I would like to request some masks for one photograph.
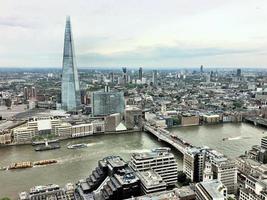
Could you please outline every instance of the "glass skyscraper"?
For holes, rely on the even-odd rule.
[[[99,92],[93,92],[92,95],[92,112],[93,116],[104,116],[116,113],[123,113],[125,109],[125,103],[124,96],[123,92],[101,92],[97,91]]]
[[[78,75],[75,58],[74,47],[72,33],[71,28],[70,17],[67,17],[65,31],[64,48],[63,59],[62,80],[61,97],[62,105],[62,109],[66,110],[67,111],[76,111],[80,108],[81,102],[81,97],[80,92]]]

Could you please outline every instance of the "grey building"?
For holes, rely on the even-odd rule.
[[[157,70],[153,70],[152,77],[152,82],[154,86],[157,86],[158,82],[157,77]]]
[[[227,189],[220,181],[216,180],[212,180],[210,181],[197,183],[196,186],[196,200],[225,200],[227,196]]]
[[[62,79],[61,93],[62,109],[66,110],[67,111],[77,111],[79,108],[81,104],[81,99],[79,83],[78,75],[75,58],[74,49],[73,38],[71,28],[70,17],[67,17],[65,30],[64,49],[63,58]]]
[[[53,184],[51,184],[43,186],[36,186],[32,188],[31,188],[30,192],[21,192],[19,195],[19,200],[45,200],[49,199],[66,200],[74,200],[74,185],[70,183],[69,183],[64,187],[66,188],[62,188],[57,185]]]
[[[125,110],[124,114],[125,120],[125,125],[127,128],[128,129],[141,129],[142,125],[142,110],[136,107],[127,107]]]
[[[143,75],[143,71],[141,66],[139,69],[139,77],[138,75],[140,81],[141,80],[142,80]]]
[[[92,112],[93,116],[105,116],[116,113],[123,113],[125,108],[125,103],[124,96],[123,92],[93,92],[92,95]]]
[[[198,147],[193,147],[191,148],[187,148],[185,151],[183,159],[183,171],[190,180],[194,182],[198,182],[202,181],[203,177],[203,173],[205,162],[206,153],[206,149]]]

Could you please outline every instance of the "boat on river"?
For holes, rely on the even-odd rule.
[[[50,150],[59,149],[60,148],[60,144],[58,143],[54,143],[48,144],[48,142],[46,139],[45,144],[46,145],[40,145],[35,148],[35,151],[43,151]]]
[[[88,145],[84,143],[80,143],[82,144],[76,144],[68,145],[67,148],[70,149],[84,148],[88,147]]]

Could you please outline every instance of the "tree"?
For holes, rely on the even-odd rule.
[[[181,172],[183,173],[179,173],[178,176],[178,182],[182,183],[186,181],[186,177],[187,178],[185,173]]]
[[[0,199],[1,200],[11,200],[11,199],[7,197],[4,197]]]

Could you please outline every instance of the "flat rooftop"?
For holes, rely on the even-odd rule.
[[[125,174],[121,175],[117,174],[114,175],[116,178],[120,183],[122,185],[135,183],[135,182],[139,181],[139,179],[132,170],[129,167],[125,169]]]
[[[27,105],[23,104],[21,105],[12,105],[11,109],[7,109],[7,107],[5,106],[0,106],[0,114],[4,119],[8,119],[14,116],[19,113],[24,112],[25,112],[25,111],[27,107]]]
[[[126,165],[126,163],[122,158],[118,157],[109,157],[111,158],[107,158],[107,163],[108,163],[113,167],[121,167]]]
[[[164,147],[160,148],[157,148],[150,151],[152,152],[138,153],[134,153],[132,156],[133,158],[138,159],[147,159],[152,158],[150,159],[157,157],[172,156],[174,155],[170,152],[170,148]]]
[[[202,185],[204,189],[208,192],[213,199],[216,198],[220,198],[224,199],[224,197],[219,191],[221,187],[226,187],[224,186],[223,186],[221,182],[217,180],[212,180],[210,181],[198,183]]]
[[[155,186],[160,185],[164,186],[165,185],[166,187],[166,183],[163,180],[161,176],[154,171],[153,170],[150,170],[146,171],[138,172],[138,175],[143,184],[149,186]]]

